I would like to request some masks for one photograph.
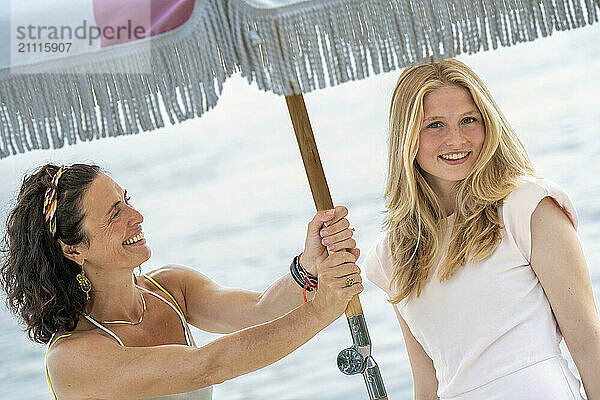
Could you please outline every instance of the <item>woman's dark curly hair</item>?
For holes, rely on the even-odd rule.
[[[8,216],[0,273],[0,281],[6,293],[8,306],[24,320],[30,338],[36,342],[47,343],[55,332],[74,330],[83,312],[85,304],[85,294],[80,289],[75,276],[82,270],[80,265],[64,257],[58,239],[69,245],[75,245],[88,240],[83,228],[84,214],[82,202],[85,193],[92,182],[101,171],[100,167],[93,165],[75,164],[65,168],[57,186],[56,231],[54,238],[44,219],[43,206],[46,189],[52,186],[53,177],[58,170],[59,166],[48,164],[38,169],[36,173],[24,178],[15,206]]]

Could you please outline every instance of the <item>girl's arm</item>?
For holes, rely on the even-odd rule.
[[[592,287],[586,262],[576,232],[569,219],[550,197],[546,197],[538,205],[531,217],[531,233],[532,237],[531,266],[538,278],[548,299],[565,341],[581,377],[589,400],[600,400],[600,328],[600,321],[594,301]]]
[[[438,382],[432,360],[426,353],[420,343],[415,339],[406,323],[394,305],[395,311],[402,330],[409,358],[413,376],[414,392],[415,400],[438,400],[437,392],[438,386]]]

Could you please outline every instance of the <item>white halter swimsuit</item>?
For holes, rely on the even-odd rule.
[[[182,323],[185,332],[186,342],[188,346],[196,346],[189,327],[177,302],[172,295],[153,279],[146,275],[143,275],[159,289],[169,296],[175,305],[159,295],[136,285],[137,288],[148,294],[155,296],[171,307],[178,315]],[[195,391],[177,394],[148,398],[145,400],[208,400],[212,399],[212,387],[199,389]],[[86,314],[84,317],[97,327],[111,336],[122,346],[124,345],[120,338],[113,332],[101,324],[90,316]],[[50,340],[46,355],[54,343],[60,339],[72,335],[70,334],[60,335],[55,341],[54,337]],[[46,362],[46,371],[47,379],[55,399],[57,399],[51,384]]]

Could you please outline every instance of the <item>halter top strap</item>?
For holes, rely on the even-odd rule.
[[[136,287],[145,293],[149,294],[158,298],[168,305],[176,312],[180,319],[184,329],[187,345],[191,346],[195,346],[194,340],[181,308],[175,298],[163,287],[153,279],[146,275],[143,275],[159,289],[167,295],[173,302],[166,300],[163,296],[143,288],[136,285]],[[174,395],[156,397],[148,400],[159,399],[163,400],[172,399],[182,400],[187,399],[205,399],[207,400],[212,398],[212,387],[208,387],[196,391]],[[57,398],[51,384],[50,378],[47,365],[47,356],[50,349],[57,341],[65,337],[71,336],[71,333],[58,336],[53,335],[48,344],[45,357],[45,365],[47,381],[53,394],[53,399]],[[122,346],[124,345],[120,338],[114,332],[102,325],[87,313],[83,316],[94,325],[111,336]]]
[[[182,313],[178,303],[176,301],[165,289],[160,286],[152,279],[144,275],[146,277],[161,290],[168,294],[175,303],[177,307],[160,295],[139,286],[135,285],[138,289],[146,293],[156,297],[161,300],[166,304],[173,309],[180,319],[183,327],[187,345],[190,346],[195,346],[194,340],[188,325]],[[96,320],[88,314],[84,314],[85,318],[97,327],[108,334],[112,337],[122,346],[124,345],[120,338],[116,334]]]
[[[84,317],[93,324],[97,327],[111,336],[122,346],[124,346],[123,342],[120,339],[116,334],[107,328],[102,325],[92,317],[88,314],[84,314]]]
[[[176,312],[180,319],[185,332],[186,342],[189,346],[195,346],[194,340],[186,320],[177,302],[170,293],[160,286],[152,279],[145,275],[144,276],[146,277],[160,289],[166,293],[175,303],[176,307],[170,302],[160,295],[143,288],[136,286],[143,291],[160,299],[169,306]]]

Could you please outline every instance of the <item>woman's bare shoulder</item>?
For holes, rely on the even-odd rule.
[[[76,369],[80,363],[84,363],[86,358],[91,354],[101,352],[106,355],[112,351],[118,351],[122,347],[115,340],[107,336],[97,328],[84,326],[72,332],[59,332],[55,335],[47,354],[47,365],[50,373],[53,377],[62,375],[61,372],[65,369]]]
[[[185,294],[185,285],[189,278],[189,274],[190,268],[181,265],[169,264],[143,274],[138,279],[137,284],[145,289],[158,294],[164,297],[164,290],[173,297],[179,305],[185,308],[186,303]]]

